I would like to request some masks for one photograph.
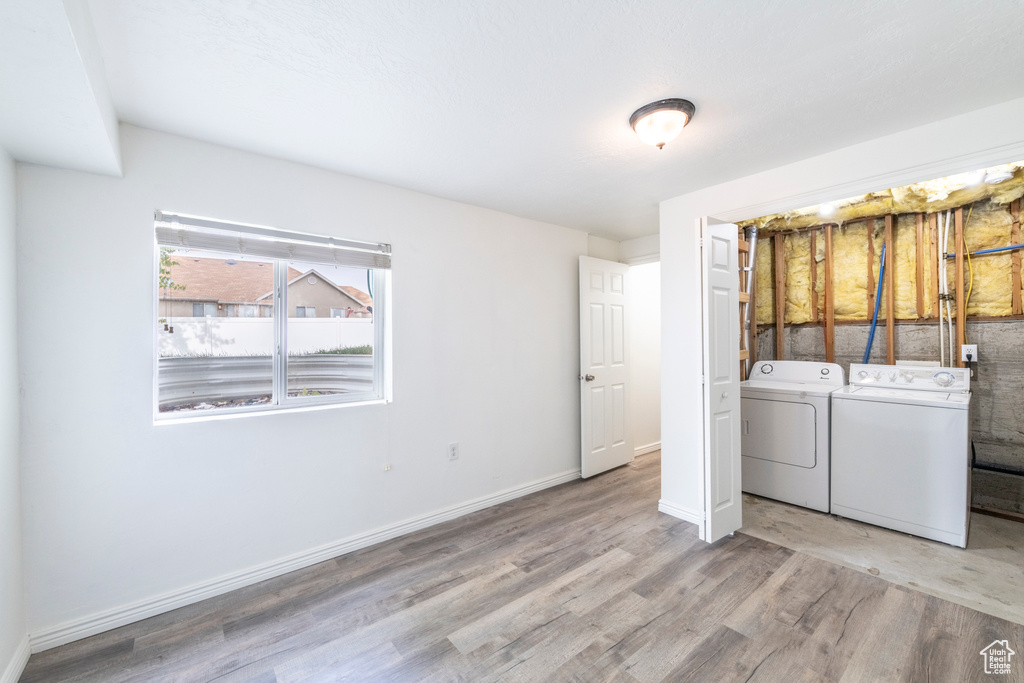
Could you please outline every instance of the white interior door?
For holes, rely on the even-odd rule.
[[[707,218],[701,218],[698,225],[702,238],[703,312],[705,510],[704,541],[713,542],[740,528],[742,523],[739,366],[738,247],[737,237],[738,229],[735,224],[715,224]]]
[[[633,458],[633,448],[629,417],[629,365],[627,299],[627,265],[585,256],[580,256],[580,342],[581,434],[582,438],[581,473],[586,478],[630,462]]]

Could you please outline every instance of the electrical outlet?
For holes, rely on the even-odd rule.
[[[978,355],[978,347],[974,344],[963,344],[961,348],[962,361],[967,362],[976,362],[979,360]]]
[[[459,459],[459,446],[458,442],[453,442],[448,445],[448,458],[451,462]]]

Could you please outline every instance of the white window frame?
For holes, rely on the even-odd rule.
[[[225,417],[336,406],[357,405],[390,401],[391,382],[390,375],[391,356],[390,347],[390,245],[377,245],[281,231],[263,226],[251,226],[186,216],[195,219],[197,224],[218,224],[249,234],[295,235],[300,238],[337,245],[357,245],[380,248],[387,256],[387,267],[382,268],[354,265],[349,267],[368,269],[372,272],[373,320],[373,374],[372,389],[366,392],[312,396],[288,396],[287,386],[288,262],[308,259],[255,256],[261,260],[273,262],[274,272],[273,306],[268,306],[274,326],[273,373],[272,402],[268,404],[206,410],[159,412],[159,327],[154,324],[153,350],[153,403],[154,423],[175,423],[214,419]],[[169,246],[155,238],[153,253],[153,323],[159,318],[159,289],[158,284],[161,247]],[[195,246],[196,251],[205,255],[224,256],[225,252]],[[176,214],[156,213],[158,223]]]

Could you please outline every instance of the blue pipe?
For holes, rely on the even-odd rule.
[[[867,365],[872,346],[878,319],[881,292],[885,268],[885,262],[886,244],[883,244],[880,256],[880,268],[876,292],[876,299],[873,317],[866,349],[863,358],[862,363]]]
[[[968,253],[971,256],[981,255],[1000,252],[1020,249],[1024,248],[1024,244],[1018,244],[1005,247],[994,248],[972,252]],[[946,258],[949,259],[955,258],[955,254],[946,254]]]

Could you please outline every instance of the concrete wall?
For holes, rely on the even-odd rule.
[[[972,380],[971,435],[978,462],[1024,471],[1024,410],[1020,409],[1024,394],[1024,321],[1001,322],[969,322],[967,328],[968,342],[978,345],[981,361]],[[1024,512],[1024,477],[978,469],[974,472],[972,482],[974,504],[1016,512]],[[897,360],[939,360],[938,324],[898,324],[895,328],[895,352]],[[786,358],[790,360],[823,361],[825,357],[822,326],[788,326],[784,332]],[[836,329],[836,362],[842,365],[849,381],[849,364],[862,362],[870,325],[838,325]],[[775,326],[765,326],[758,334],[759,360],[775,358]],[[870,363],[886,363],[885,329],[883,325],[877,330],[870,358]]]
[[[638,452],[648,452],[660,446],[661,436],[660,394],[661,388],[661,348],[660,317],[661,311],[660,288],[660,263],[631,266],[629,272],[630,304],[631,404],[633,442]]]
[[[665,201],[661,205],[661,228],[662,298],[672,304],[663,308],[662,322],[663,406],[662,508],[701,525],[704,515],[703,407],[701,385],[701,290],[697,220],[704,215],[731,222],[781,212],[1024,158],[1024,99],[1018,99],[798,161],[780,157],[779,166]]]
[[[23,374],[23,484],[28,626],[36,648],[51,646],[214,594],[513,496],[578,476],[580,455],[578,364],[578,256],[588,249],[587,234],[312,168],[123,125],[124,179],[32,166],[19,167],[20,336]],[[153,424],[154,291],[153,212],[160,209],[392,244],[393,402],[172,424]],[[86,291],[122,314],[73,320],[36,312],[60,310],[70,291]],[[438,309],[417,303],[424,292],[456,304]],[[518,313],[524,300],[537,301],[526,325]],[[459,461],[447,461],[447,443],[461,445]],[[95,268],[116,253],[118,269]],[[78,339],[69,353],[69,324]]]
[[[21,485],[19,447],[19,388],[16,313],[15,164],[4,151],[0,148],[0,681],[16,680],[27,658],[27,631],[24,601]]]

